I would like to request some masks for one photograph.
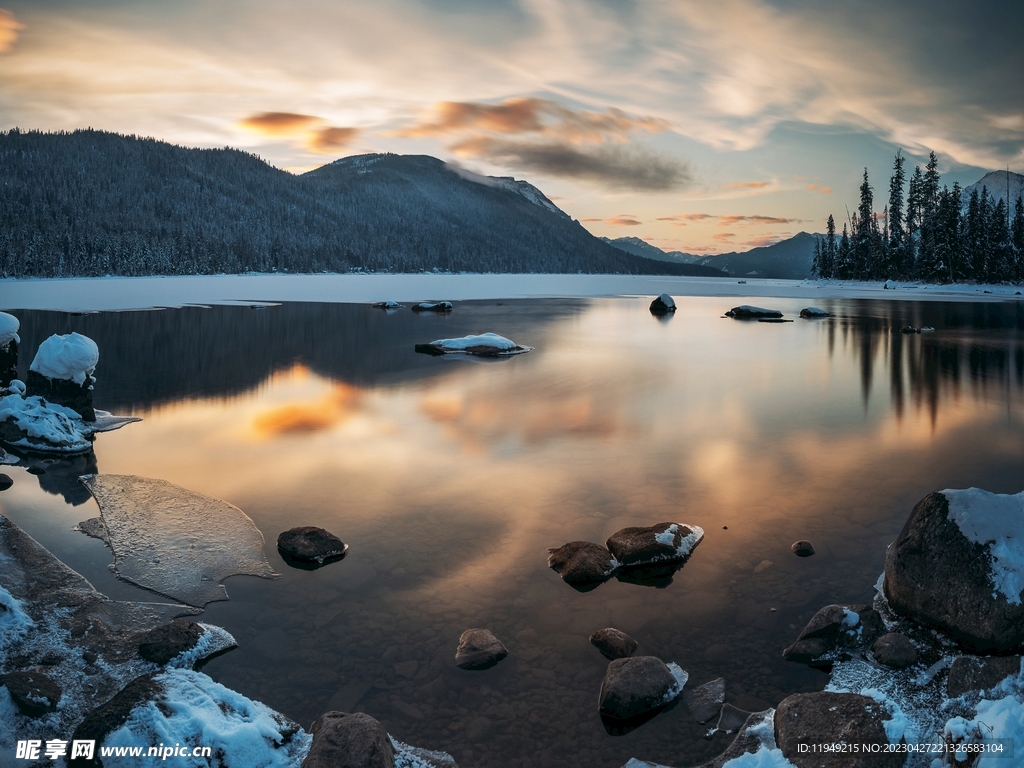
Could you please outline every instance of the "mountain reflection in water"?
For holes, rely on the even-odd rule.
[[[100,345],[96,406],[146,419],[96,440],[98,471],[160,478],[237,505],[251,517],[267,539],[266,554],[281,580],[231,579],[228,601],[208,605],[204,619],[234,633],[241,647],[206,666],[214,678],[295,718],[305,726],[327,708],[366,710],[404,742],[450,751],[463,766],[622,766],[630,756],[676,765],[691,765],[722,751],[730,737],[702,738],[704,731],[681,705],[622,735],[608,735],[596,711],[606,661],[586,640],[597,629],[613,625],[640,641],[638,652],[681,664],[694,686],[724,676],[727,701],[749,711],[773,705],[791,692],[821,688],[825,675],[781,660],[781,653],[816,609],[830,602],[869,602],[885,554],[915,502],[936,488],[977,486],[1004,493],[1024,489],[1024,322],[1019,303],[816,302],[836,318],[765,325],[720,318],[739,299],[681,298],[674,317],[659,321],[647,312],[648,299],[552,300],[459,303],[449,316],[388,313],[362,306],[290,304],[262,310],[226,307],[83,315],[21,311],[23,362],[49,333],[79,331]],[[546,567],[546,549],[577,539],[601,543],[618,528],[664,521],[698,524],[707,536],[670,583],[612,579],[594,591],[577,593]],[[129,594],[106,570],[109,552],[69,528],[97,511],[68,493],[74,472],[53,468],[37,478],[12,468],[15,486],[0,499],[6,514],[107,593]],[[312,572],[287,568],[273,546],[280,531],[306,524],[326,527],[351,546],[347,558]],[[536,351],[499,362],[415,355],[413,344],[492,330]],[[454,667],[454,650],[462,630],[486,626],[509,648],[509,657],[487,672],[465,672]],[[789,545],[810,539],[818,554],[798,559]],[[771,304],[794,318],[803,304],[785,298]],[[936,331],[904,336],[903,325],[933,326]]]

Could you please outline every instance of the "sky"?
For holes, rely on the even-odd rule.
[[[802,0],[377,0],[373,3],[321,0],[0,0],[0,130],[70,130],[87,127],[153,137],[186,146],[241,148],[296,174],[349,155],[373,152],[432,155],[477,173],[526,179],[599,237],[634,236],[666,250],[705,253],[745,250],[805,231],[820,232],[829,213],[841,224],[856,206],[862,174],[867,167],[880,211],[885,202],[894,154],[901,149],[911,169],[936,151],[945,183],[971,184],[992,169],[1024,170],[1024,5],[1017,0],[969,3],[942,0],[848,0],[841,4]]]

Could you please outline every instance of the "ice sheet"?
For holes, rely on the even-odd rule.
[[[252,575],[267,578],[277,577],[263,554],[264,538],[248,516],[229,503],[196,493],[162,480],[126,475],[88,475],[81,479],[97,501],[115,559],[115,571],[123,579],[160,594],[200,607],[209,602],[227,599],[227,592],[221,582],[230,575]]]

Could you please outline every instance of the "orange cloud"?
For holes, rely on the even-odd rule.
[[[11,11],[0,8],[0,53],[6,53],[11,51],[18,37],[19,31],[26,27],[17,21]]]
[[[723,241],[735,237],[735,234],[730,232],[725,232],[723,233],[717,233],[713,235],[713,239],[720,241]]]
[[[607,223],[613,226],[635,226],[643,224],[633,216],[628,214],[620,214],[611,217],[606,220]]]
[[[758,236],[744,243],[752,247],[760,247],[773,245],[779,242],[782,238],[781,236],[773,233],[769,233],[764,235]]]
[[[833,194],[833,190],[831,188],[814,184],[808,184],[807,189],[811,191],[817,191],[823,194]]]
[[[330,126],[317,129],[310,133],[306,143],[306,147],[316,152],[332,152],[338,149],[348,146],[358,133],[358,129],[350,127],[337,127]]]
[[[680,214],[675,216],[659,217],[658,221],[673,221],[679,226],[685,226],[685,222],[692,221],[703,221],[707,220],[714,221],[718,226],[723,227],[738,224],[747,224],[758,225],[795,223],[803,220],[797,219],[792,219],[760,215],[714,215],[702,213],[694,213],[690,214]]]
[[[360,389],[343,384],[336,384],[330,392],[318,401],[287,404],[270,409],[256,416],[252,426],[261,437],[270,438],[281,435],[321,431],[337,425],[348,419],[357,410],[362,394]]]
[[[321,118],[315,116],[285,112],[264,112],[243,119],[240,123],[243,127],[268,135],[277,136],[287,136],[306,130],[319,123],[323,122]]]
[[[735,182],[722,187],[723,190],[746,189],[761,189],[770,186],[772,182],[766,181],[752,181],[750,182]]]

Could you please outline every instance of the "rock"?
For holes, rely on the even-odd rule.
[[[804,540],[800,540],[791,545],[791,549],[798,557],[808,557],[815,554],[815,550],[812,544],[808,541]]]
[[[696,721],[700,723],[705,723],[720,715],[725,699],[725,683],[724,678],[718,678],[693,689],[686,689],[683,694],[683,701]]]
[[[301,561],[315,562],[321,565],[325,560],[344,557],[349,547],[336,536],[321,528],[310,526],[300,526],[281,533],[278,538],[278,549],[283,556]]]
[[[921,334],[921,329],[917,327],[907,325],[900,328],[900,332],[904,334]]]
[[[884,633],[884,625],[879,614],[870,606],[862,604],[833,604],[821,608],[811,619],[799,635],[797,641],[783,652],[784,659],[798,663],[810,664],[832,660],[821,658],[841,649],[851,649],[867,645]]]
[[[806,319],[817,318],[823,318],[832,317],[833,315],[825,310],[814,307],[808,307],[801,309],[799,316]]]
[[[508,655],[507,649],[491,632],[485,629],[478,628],[466,630],[462,633],[456,653],[456,665],[462,669],[471,670],[484,670],[494,666]]]
[[[620,566],[626,567],[668,561],[685,560],[704,537],[704,530],[697,526],[690,526],[667,522],[663,522],[649,527],[632,527],[622,529],[611,535],[606,543],[608,549]]]
[[[883,289],[889,290],[896,289],[896,283],[890,279],[887,279],[883,284]]]
[[[781,311],[748,305],[741,305],[731,309],[725,313],[726,316],[739,319],[762,318],[782,318],[783,314]]]
[[[772,561],[766,559],[759,562],[753,569],[753,573],[759,574],[765,571],[774,565],[773,561]]]
[[[613,628],[606,628],[597,631],[590,636],[590,642],[607,658],[611,660],[628,657],[636,650],[638,642],[625,633]]]
[[[376,302],[371,305],[374,308],[389,310],[404,308],[404,305],[392,300],[388,300],[386,301]]]
[[[884,707],[874,699],[858,694],[823,692],[799,693],[785,698],[777,707],[774,719],[775,740],[783,755],[798,768],[819,768],[824,765],[830,768],[902,768],[906,754],[897,752],[864,753],[864,751],[828,754],[825,760],[820,752],[800,751],[800,745],[817,745],[840,743],[861,745],[878,744],[883,751],[889,742],[883,723],[890,718]]]
[[[91,377],[87,378],[86,383],[82,386],[71,380],[50,379],[34,371],[29,371],[26,380],[27,396],[39,396],[49,402],[56,403],[74,410],[82,417],[83,421],[91,422],[96,420],[96,414],[93,405],[93,392],[91,387],[95,380]]]
[[[784,659],[791,662],[812,665],[836,647],[828,638],[810,638],[805,640],[799,640],[786,648],[783,654]]]
[[[742,727],[748,720],[753,713],[742,710],[730,704],[724,704],[721,709],[720,715],[715,729],[727,732],[734,731]]]
[[[151,629],[139,637],[138,648],[139,655],[146,660],[162,665],[166,664],[176,656],[195,647],[204,632],[203,628],[196,622],[183,618],[179,618],[168,623]]]
[[[650,311],[652,314],[661,315],[677,311],[677,307],[672,297],[667,294],[662,294],[653,300],[650,306]]]
[[[984,691],[992,688],[1008,677],[1020,674],[1022,656],[990,657],[961,656],[955,660],[950,668],[947,684],[947,697],[954,698],[960,696],[969,691],[974,690]]]
[[[0,676],[0,684],[5,685],[11,697],[22,713],[31,717],[37,717],[47,713],[55,711],[63,693],[61,687],[45,674],[38,672],[16,671]]]
[[[20,322],[15,316],[0,312],[0,387],[8,387],[13,380],[17,379],[18,347],[20,340],[18,333]]]
[[[412,311],[417,312],[422,312],[426,311],[430,312],[447,313],[453,311],[453,306],[451,302],[445,301],[440,302],[423,302],[416,304],[411,307]]]
[[[466,354],[484,357],[499,357],[510,356],[532,351],[531,347],[522,346],[507,338],[491,332],[458,338],[439,339],[426,344],[416,344],[414,348],[416,352],[424,353],[432,355],[457,354]]]
[[[98,746],[108,734],[121,727],[127,720],[132,710],[142,703],[157,698],[164,690],[163,686],[154,680],[152,673],[132,680],[108,701],[92,710],[75,729],[72,740],[94,740]],[[83,764],[99,765],[98,760],[86,762],[70,761],[70,765]]]
[[[557,548],[548,549],[548,566],[557,572],[567,584],[579,588],[592,587],[604,582],[614,573],[618,564],[608,549],[597,544],[581,541],[574,541]]]
[[[380,722],[365,713],[345,713],[332,711],[321,715],[310,727],[313,739],[309,752],[301,764],[302,768],[395,768],[395,753],[388,734]]]
[[[640,656],[613,660],[609,664],[602,684],[599,701],[599,710],[602,717],[615,721],[630,721],[658,711],[670,703],[681,692],[682,686],[672,671],[661,659],[651,656]]]
[[[7,490],[13,486],[13,481],[11,477],[6,474],[0,474],[0,491]]]
[[[877,639],[871,649],[876,661],[891,668],[901,669],[914,665],[917,660],[917,651],[907,637],[899,633],[887,633]]]
[[[1003,653],[1024,645],[1024,604],[1011,604],[1005,595],[995,587],[991,572],[992,558],[987,546],[968,539],[950,516],[949,500],[943,492],[935,491],[917,504],[896,541],[888,549],[885,562],[884,593],[893,609],[919,623],[944,630],[963,647],[978,653]]]

